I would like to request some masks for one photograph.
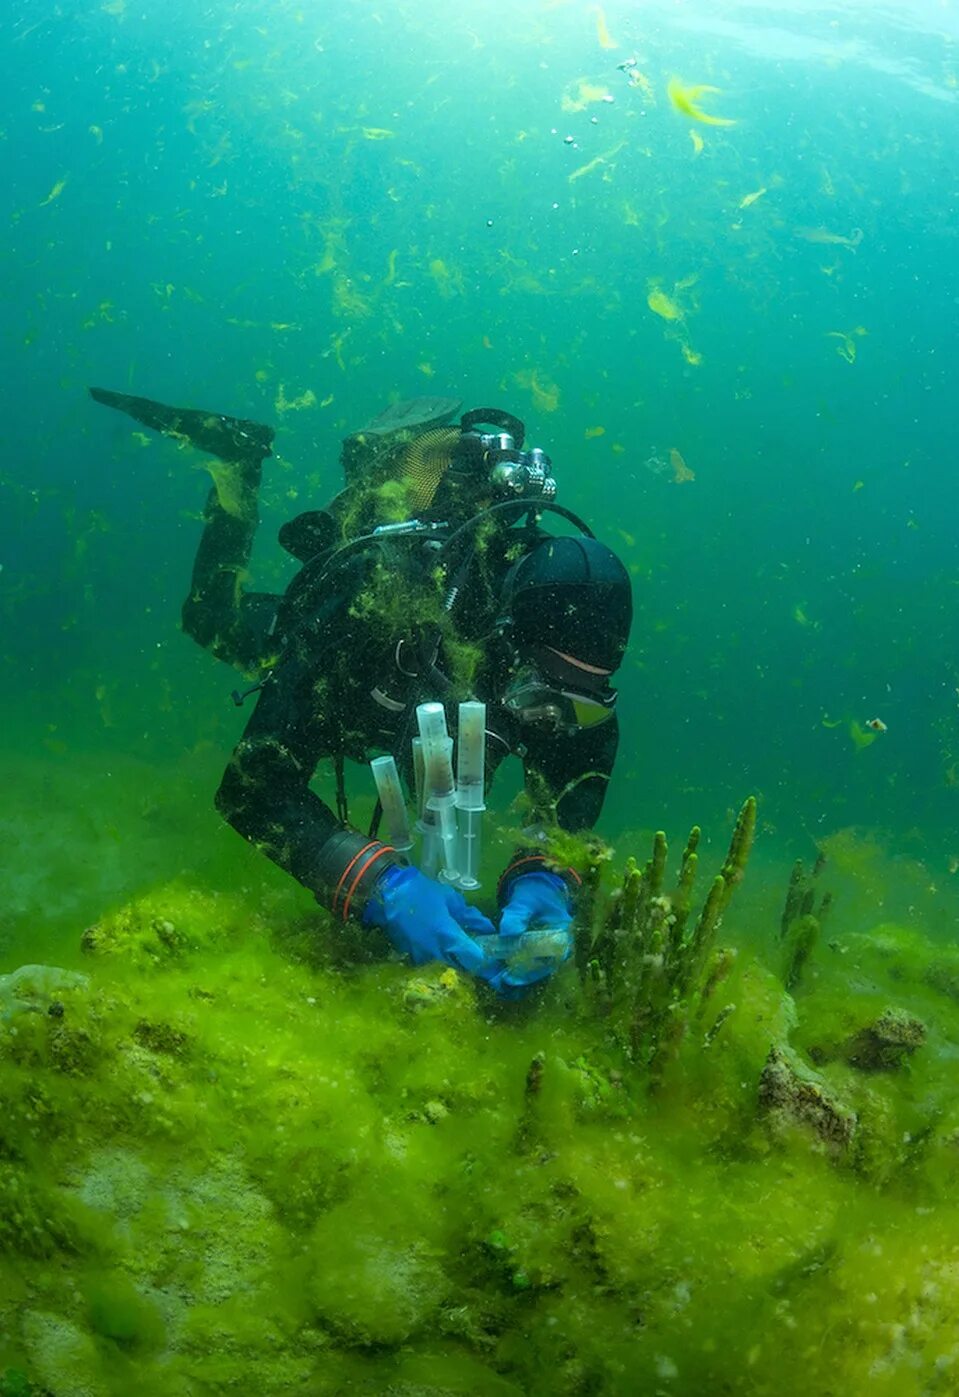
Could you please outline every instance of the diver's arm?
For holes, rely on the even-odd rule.
[[[362,911],[378,878],[389,866],[404,862],[394,849],[344,826],[329,807],[308,786],[319,760],[335,747],[335,732],[316,694],[334,654],[334,626],[326,629],[327,643],[304,655],[304,647],[292,646],[265,685],[245,731],[232,756],[216,796],[217,809],[238,832],[315,894],[318,900],[344,918]]]
[[[533,824],[556,825],[571,832],[590,830],[599,818],[618,746],[618,722],[614,715],[596,729],[565,736],[538,734],[531,736],[527,743],[524,767],[528,792],[534,803]],[[581,880],[573,868],[560,866],[550,854],[548,837],[541,836],[542,842],[518,847],[498,882],[497,899],[501,908],[509,903],[516,880],[530,873],[551,872],[564,882],[570,896],[575,895]]]
[[[540,818],[549,818],[562,828],[573,832],[593,828],[599,819],[616,756],[619,738],[618,719],[614,713],[609,719],[591,730],[583,730],[567,736],[534,735],[528,742],[524,764],[528,789],[535,800],[543,801],[536,787],[544,784],[554,805],[553,809],[536,811]]]

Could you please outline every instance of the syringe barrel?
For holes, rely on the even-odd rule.
[[[448,738],[448,733],[444,705],[437,702],[428,702],[417,705],[416,714],[419,733],[425,746],[429,746],[433,741]]]
[[[425,777],[425,787],[428,801],[433,797],[453,799],[454,789],[452,766],[452,756],[453,742],[451,737],[424,739]]]
[[[431,702],[418,705],[416,711],[420,737],[422,741],[425,770],[425,790],[427,799],[433,796],[447,796],[453,793],[452,758],[452,741],[448,735],[445,712],[442,703]]]
[[[457,807],[462,810],[480,810],[484,807],[486,705],[478,700],[459,703],[458,718],[457,770],[456,800]]]
[[[388,840],[397,851],[405,852],[413,846],[404,796],[394,757],[388,755],[375,758],[370,762],[387,829]]]

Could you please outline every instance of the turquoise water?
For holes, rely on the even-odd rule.
[[[959,12],[954,4],[778,4],[390,3],[21,0],[0,22],[5,91],[0,123],[5,451],[0,469],[0,772],[0,975],[29,960],[76,964],[82,928],[145,892],[173,884],[295,919],[312,901],[219,821],[211,799],[245,720],[228,697],[236,679],[178,630],[209,477],[187,455],[90,402],[88,384],[257,419],[277,427],[276,457],[266,464],[252,586],[281,590],[295,570],[275,536],[291,514],[324,504],[340,487],[339,441],[393,399],[429,392],[510,409],[553,458],[561,503],[585,516],[633,574],[637,621],[620,681],[623,743],[600,831],[624,855],[662,826],[677,848],[695,820],[715,866],[742,798],[759,796],[759,832],[739,936],[758,945],[777,916],[789,864],[827,848],[843,933],[897,916],[941,944],[955,940],[959,786],[954,345],[957,305]],[[491,821],[510,823],[515,774],[497,787]],[[535,1023],[513,1055],[518,1082],[537,1043]],[[365,772],[349,775],[359,815],[373,792]]]

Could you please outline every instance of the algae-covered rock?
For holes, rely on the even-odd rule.
[[[857,1116],[836,1097],[819,1074],[804,1062],[795,1051],[783,1044],[776,1044],[771,1048],[759,1081],[759,1105],[774,1134],[781,1136],[798,1127],[810,1133],[820,1145],[837,1152],[846,1150],[855,1136]]]
[[[41,1310],[27,1310],[22,1319],[21,1331],[26,1351],[38,1384],[46,1388],[55,1397],[113,1397],[94,1339],[84,1327],[58,1313]]]
[[[162,1319],[157,1305],[138,1291],[129,1278],[118,1271],[100,1275],[87,1286],[87,1294],[89,1321],[93,1332],[112,1341],[124,1349],[142,1354],[159,1349],[162,1345],[165,1333]]]
[[[83,952],[91,956],[121,959],[128,965],[146,968],[183,960],[200,951],[225,946],[251,931],[265,932],[266,926],[261,916],[251,912],[238,900],[174,883],[162,891],[148,895],[93,924],[84,931],[80,943]]]
[[[856,934],[845,938],[841,948],[844,956],[843,979],[854,987],[869,985],[884,987],[886,995],[904,999],[904,991],[925,996],[928,1003],[937,1000],[949,1012],[949,1005],[959,1002],[959,948],[950,943],[934,942],[924,936],[917,928],[882,922],[867,934]]]
[[[497,1373],[492,1367],[452,1348],[445,1352],[426,1352],[402,1356],[392,1368],[388,1385],[384,1390],[391,1397],[479,1397],[524,1397],[524,1389]]]
[[[897,1068],[926,1041],[926,1026],[920,1019],[902,1009],[887,1008],[875,1021],[865,1026],[846,1044],[845,1058],[853,1065],[867,1071],[874,1071]]]
[[[14,1020],[26,1013],[52,1013],[53,1017],[59,1017],[62,1012],[61,995],[85,987],[89,979],[84,975],[53,966],[41,965],[24,965],[11,973],[0,976],[0,1025],[12,1024]]]
[[[310,1247],[316,1263],[308,1293],[319,1320],[336,1331],[344,1342],[361,1346],[401,1344],[429,1329],[450,1289],[450,1283],[429,1244],[417,1237],[414,1229],[370,1225],[358,1226],[355,1210],[341,1205],[325,1216],[314,1229]]]

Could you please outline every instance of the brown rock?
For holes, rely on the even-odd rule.
[[[855,1112],[844,1106],[830,1090],[823,1079],[791,1049],[784,1045],[772,1045],[761,1075],[759,1085],[759,1105],[773,1129],[779,1131],[790,1126],[808,1129],[825,1145],[837,1153],[845,1150],[854,1138],[858,1121]]]
[[[890,1008],[885,1010],[874,1023],[863,1028],[846,1044],[845,1055],[849,1063],[865,1071],[889,1070],[900,1067],[906,1058],[925,1042],[926,1028],[922,1021],[902,1009]]]

